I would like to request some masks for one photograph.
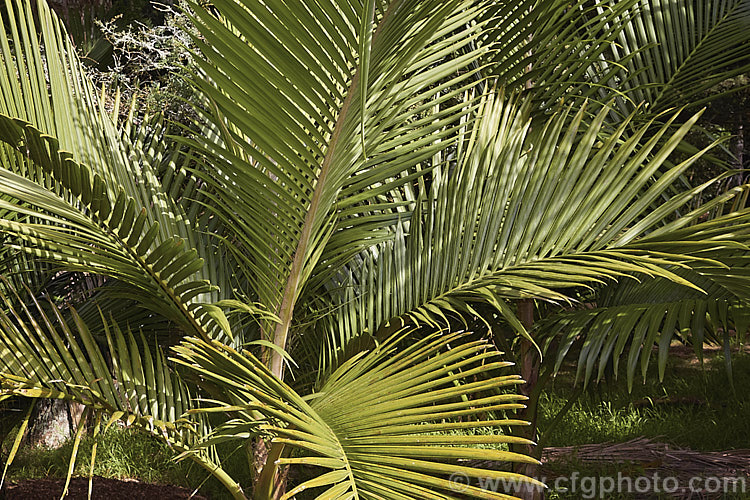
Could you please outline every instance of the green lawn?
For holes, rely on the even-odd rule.
[[[113,428],[100,438],[97,447],[94,474],[101,477],[120,479],[130,478],[152,483],[169,484],[186,487],[192,490],[200,487],[200,493],[213,499],[226,497],[226,490],[203,469],[188,460],[177,463],[170,458],[174,455],[165,444],[150,436],[117,428]],[[30,478],[62,478],[66,476],[73,444],[72,440],[56,450],[42,448],[21,448],[9,469],[7,480],[11,481]],[[74,475],[87,477],[89,473],[93,438],[84,436],[79,448]],[[243,474],[238,469],[243,466],[244,454],[241,450],[231,457],[231,461],[226,468],[241,478]],[[4,456],[6,456],[14,436],[12,434],[5,442]]]
[[[663,384],[659,383],[656,366],[651,366],[646,384],[635,382],[632,394],[628,394],[625,383],[604,383],[587,389],[570,409],[550,431],[546,438],[547,446],[565,446],[605,442],[622,442],[641,436],[656,438],[680,446],[705,451],[714,451],[750,447],[750,354],[735,352],[732,356],[732,376],[736,393],[732,393],[722,353],[707,351],[703,367],[694,359],[674,356],[670,359]],[[574,393],[571,373],[561,373],[542,397],[540,404],[540,427],[543,433],[549,427],[549,423]]]
[[[566,446],[610,442],[624,442],[640,437],[646,437],[676,446],[702,451],[720,451],[750,447],[750,355],[736,351],[732,355],[733,392],[721,351],[706,351],[703,367],[693,357],[677,348],[683,355],[670,358],[664,382],[659,384],[656,366],[651,366],[646,382],[635,383],[630,395],[624,383],[606,383],[587,389],[550,430],[549,424],[571,396],[576,394],[573,385],[573,374],[569,371],[563,372],[543,395],[540,406],[540,429],[549,431],[545,436],[546,446]],[[635,462],[627,464],[583,463],[572,457],[548,465],[549,469],[568,477],[575,471],[582,477],[595,478],[616,476],[618,472],[632,478],[652,476],[654,470],[645,470],[642,464]],[[589,498],[625,499],[634,497],[623,494],[597,492],[597,496],[583,497],[579,482],[577,492],[553,492],[546,497],[552,500]],[[732,499],[750,498],[750,493],[729,493],[717,498]],[[665,495],[652,494],[648,498],[672,498]]]

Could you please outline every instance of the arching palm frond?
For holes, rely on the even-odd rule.
[[[266,434],[272,437],[271,456],[255,498],[273,498],[273,483],[266,483],[278,466],[315,465],[319,472],[281,497],[287,499],[306,489],[318,487],[325,498],[360,498],[373,496],[387,498],[452,498],[457,486],[446,477],[457,472],[469,477],[488,477],[520,486],[525,483],[542,484],[517,474],[455,465],[448,462],[458,457],[509,462],[536,462],[530,458],[507,451],[477,448],[477,444],[526,443],[524,439],[502,434],[458,434],[450,431],[525,424],[503,416],[504,412],[522,408],[523,397],[506,390],[521,382],[516,375],[501,375],[501,370],[510,364],[498,360],[499,353],[486,341],[469,339],[466,334],[439,334],[424,336],[405,348],[403,341],[409,332],[400,332],[368,353],[362,353],[335,371],[318,393],[304,399],[277,378],[257,359],[240,354],[220,344],[191,339],[176,348],[178,361],[201,376],[215,388],[215,408],[198,409],[193,412],[229,412],[233,417],[206,440],[207,444],[244,439],[249,434]],[[462,486],[462,494],[478,498],[514,498],[470,485]]]
[[[174,236],[189,237],[188,223],[161,190],[159,182],[149,164],[130,161],[127,145],[110,118],[100,106],[81,65],[60,21],[44,2],[38,2],[38,23],[33,20],[31,2],[13,1],[5,3],[9,25],[0,30],[0,57],[4,62],[0,75],[0,114],[31,126],[45,136],[54,137],[60,150],[68,152],[71,159],[91,169],[91,178],[98,174],[109,199],[115,199],[120,188],[137,202],[139,207],[157,206],[161,210],[147,210],[148,222],[160,224],[159,240]],[[12,135],[3,137],[5,142],[18,140]],[[11,44],[5,35],[9,32],[15,34]],[[54,178],[59,183],[67,183],[68,179]]]
[[[205,311],[190,311],[203,303],[217,299],[215,275],[219,266],[204,266],[203,261],[217,258],[211,247],[202,247],[182,207],[164,192],[155,170],[143,154],[136,154],[128,137],[117,130],[111,119],[100,107],[73,49],[59,21],[44,2],[39,2],[37,23],[28,2],[7,2],[8,26],[0,30],[0,57],[4,63],[0,71],[0,140],[9,145],[20,160],[3,163],[3,206],[9,216],[3,218],[3,233],[12,237],[7,244],[40,260],[53,261],[63,269],[102,274],[118,279],[130,286],[117,292],[134,298],[139,304],[156,309],[196,334],[213,329],[208,320],[203,326],[195,317],[205,316]],[[8,31],[14,35],[14,44],[5,37]]]
[[[551,320],[539,324],[539,338],[550,340],[555,337],[554,351],[550,350],[550,356],[554,356],[556,372],[567,357],[575,357],[570,348],[578,341],[581,349],[577,351],[577,370],[576,379],[585,385],[594,380],[599,381],[612,370],[616,378],[620,363],[624,361],[626,381],[631,390],[637,372],[646,380],[654,345],[658,347],[658,363],[659,379],[664,378],[671,342],[678,339],[693,344],[700,360],[704,343],[724,345],[727,362],[732,362],[728,354],[731,330],[747,331],[750,319],[746,311],[750,302],[713,298],[708,294],[687,299],[654,301],[644,294],[642,303],[616,304],[560,314]],[[662,281],[663,287],[650,287],[649,291],[669,292],[671,287]]]
[[[20,294],[3,295],[0,299],[0,397],[15,396],[36,399],[62,399],[82,404],[89,410],[108,419],[108,426],[119,420],[127,426],[134,426],[166,441],[178,450],[187,450],[212,430],[207,419],[183,414],[196,407],[194,392],[168,364],[161,350],[148,342],[142,332],[138,337],[129,329],[124,333],[118,325],[101,318],[105,329],[100,334],[107,342],[104,350],[74,309],[69,309],[70,319],[65,319],[61,310],[55,305],[38,301],[31,294],[27,305]],[[192,458],[231,489],[239,490],[239,486],[218,466],[215,449],[203,447]],[[104,354],[112,360],[113,366],[109,367]]]
[[[623,17],[615,18],[613,26],[624,26],[603,58],[623,64],[620,73],[601,83],[628,97],[618,100],[618,106],[623,115],[630,114],[635,103],[648,103],[647,112],[656,114],[672,108],[688,105],[697,108],[723,94],[716,86],[725,80],[747,72],[750,68],[750,52],[747,47],[748,39],[747,31],[750,24],[750,3],[745,0],[639,0]],[[620,2],[597,2],[600,11],[608,11]]]
[[[746,311],[750,298],[750,258],[746,252],[750,242],[750,226],[747,220],[748,209],[739,207],[735,210],[729,202],[743,197],[750,188],[746,185],[734,189],[716,200],[729,207],[729,211],[701,221],[716,203],[710,203],[654,231],[636,244],[659,252],[660,244],[685,246],[702,245],[729,232],[736,243],[733,248],[710,248],[700,252],[711,259],[712,263],[693,262],[689,267],[673,267],[671,271],[700,288],[695,290],[661,278],[630,279],[608,284],[591,295],[592,304],[550,317],[538,325],[538,337],[556,349],[549,354],[555,359],[555,371],[559,369],[576,341],[581,344],[578,354],[578,377],[585,385],[593,377],[597,363],[596,380],[602,379],[610,361],[616,374],[621,359],[627,354],[626,378],[630,388],[639,364],[642,376],[646,377],[652,349],[657,344],[659,349],[658,362],[659,377],[663,379],[671,341],[677,338],[692,343],[700,360],[704,342],[723,344],[726,351],[730,346],[730,332],[740,335],[748,330],[750,319]]]
[[[607,2],[583,0],[574,2],[551,0],[552,1],[497,2],[490,9],[492,21],[483,41],[492,47],[486,71],[497,78],[499,84],[509,92],[530,91],[534,94],[539,110],[544,111],[563,100],[594,98],[606,103],[615,95],[623,96],[611,82],[621,72],[622,66],[632,55],[612,54],[611,47],[616,44],[621,31],[625,30],[638,0]]]
[[[372,3],[318,2],[306,6],[280,3],[267,6],[248,0],[228,0],[212,3],[219,17],[194,4],[196,24],[203,38],[194,40],[200,51],[196,81],[209,104],[203,115],[222,134],[214,140],[198,137],[194,144],[212,159],[212,168],[200,174],[210,187],[211,204],[227,226],[235,231],[228,239],[237,247],[236,255],[253,274],[252,292],[282,319],[273,336],[276,344],[284,348],[294,306],[310,277],[345,263],[355,254],[391,235],[384,227],[396,221],[392,214],[402,204],[386,195],[423,175],[425,161],[455,143],[456,130],[475,104],[456,98],[475,85],[469,66],[488,50],[487,46],[468,49],[488,21],[478,22],[484,7],[465,1],[394,2],[380,14]]]
[[[190,305],[190,300],[198,294],[209,292],[212,288],[204,281],[189,280],[204,264],[195,250],[186,249],[183,240],[173,237],[156,244],[159,223],[148,224],[145,207],[137,210],[135,200],[121,191],[115,200],[109,199],[102,179],[97,174],[92,177],[88,167],[75,163],[67,153],[61,151],[56,139],[44,136],[27,124],[25,128],[13,121],[0,118],[5,138],[24,148],[32,144],[27,150],[33,164],[47,173],[69,179],[67,189],[75,195],[78,203],[72,204],[65,195],[60,195],[18,174],[0,169],[4,195],[11,201],[2,202],[1,206],[15,214],[23,214],[32,218],[30,222],[19,222],[8,218],[0,220],[2,232],[13,238],[6,244],[43,260],[52,261],[65,269],[109,276],[131,286],[120,291],[120,296],[127,295],[145,307],[167,316],[187,330],[203,336],[211,329],[210,321],[200,322],[201,315],[194,314],[201,304]]]
[[[584,108],[570,119],[565,112],[550,119],[545,129],[529,131],[528,110],[498,97],[487,101],[483,116],[476,123],[471,145],[455,172],[445,171],[435,174],[429,193],[421,200],[410,221],[399,226],[395,240],[381,245],[346,276],[338,289],[339,316],[347,321],[332,320],[333,327],[345,327],[344,340],[365,331],[373,334],[391,319],[404,315],[417,324],[435,325],[446,322],[446,315],[478,315],[472,303],[492,304],[518,331],[524,331],[507,300],[533,298],[558,303],[576,301],[566,290],[589,288],[635,274],[660,277],[688,287],[698,287],[668,266],[723,266],[709,259],[722,249],[744,248],[729,224],[716,225],[710,237],[694,227],[683,237],[672,224],[650,234],[675,210],[685,205],[707,185],[674,196],[654,210],[652,206],[696,157],[660,173],[662,163],[698,117],[669,134],[671,120],[642,146],[638,144],[651,125],[642,126],[638,133],[626,139],[621,135],[629,124],[627,119],[615,133],[600,141],[599,134],[608,109],[601,110],[592,124],[583,126]],[[735,215],[735,223],[748,222],[747,211]]]

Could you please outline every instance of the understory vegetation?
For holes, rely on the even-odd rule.
[[[542,398],[540,428],[551,432],[544,438],[547,446],[569,446],[597,443],[628,441],[642,436],[701,451],[720,451],[738,448],[750,448],[750,420],[746,418],[750,411],[750,353],[733,351],[733,379],[736,391],[731,390],[722,352],[715,351],[707,354],[703,368],[691,352],[682,357],[672,357],[664,383],[650,378],[643,384],[635,384],[631,393],[622,384],[612,381],[591,388],[582,394],[573,387],[571,373],[564,373],[550,385]],[[571,397],[577,401],[551,429],[549,425]]]

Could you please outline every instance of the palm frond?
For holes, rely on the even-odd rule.
[[[648,102],[647,112],[659,113],[672,108],[684,106],[698,107],[725,93],[715,88],[723,81],[745,73],[750,69],[750,53],[747,49],[750,18],[750,4],[744,0],[639,0],[625,15],[616,17],[612,24],[626,27],[617,36],[604,58],[621,66],[620,73],[600,82],[628,98],[618,100],[619,109],[625,116],[631,112],[634,103]],[[597,2],[600,12],[615,8],[619,2]]]
[[[102,109],[72,45],[60,21],[44,1],[38,3],[38,23],[32,13],[32,3],[15,0],[6,3],[8,24],[0,32],[0,57],[4,63],[0,70],[0,114],[27,124],[40,131],[42,135],[54,137],[58,142],[60,150],[68,152],[69,156],[78,163],[87,165],[91,170],[91,177],[98,174],[110,199],[116,198],[120,189],[136,200],[141,208],[155,206],[161,209],[146,210],[150,223],[160,223],[159,241],[174,236],[189,238],[188,223],[161,190],[159,181],[149,164],[132,161],[129,155],[132,151],[117,130],[109,115]],[[16,139],[12,136],[2,138],[8,143]],[[67,178],[56,178],[58,182],[67,183]],[[13,33],[13,40],[8,40],[6,33]]]
[[[252,292],[282,319],[274,334],[276,345],[285,346],[292,311],[309,277],[341,264],[366,247],[390,237],[382,217],[403,204],[380,198],[419,176],[424,162],[453,143],[462,115],[472,110],[472,103],[452,102],[474,84],[466,68],[488,50],[484,47],[474,48],[457,57],[451,56],[469,46],[479,35],[487,21],[477,22],[484,9],[465,1],[394,2],[383,12],[344,2],[263,5],[249,0],[227,0],[213,3],[217,16],[194,4],[194,20],[203,38],[194,40],[201,53],[196,83],[209,106],[202,112],[219,134],[216,138],[197,137],[193,144],[210,157],[214,168],[201,174],[211,191],[211,203],[228,228],[236,228],[229,238],[254,276]]]
[[[187,411],[196,407],[194,390],[169,365],[161,349],[149,344],[142,332],[138,337],[129,329],[124,333],[117,324],[102,319],[107,346],[104,350],[74,309],[69,309],[70,319],[65,319],[61,310],[51,302],[39,301],[29,294],[26,302],[21,294],[2,295],[0,313],[0,397],[17,396],[35,399],[62,399],[82,404],[91,411],[108,416],[110,425],[117,421],[140,429],[164,440],[177,450],[186,450],[211,430],[207,418],[184,416]],[[194,460],[225,483],[230,488],[240,489],[215,463],[216,451],[204,447],[200,453],[191,456]],[[112,361],[111,368],[106,362],[108,356]]]
[[[525,89],[534,93],[537,106],[543,111],[563,100],[594,98],[606,103],[615,95],[626,98],[610,81],[620,74],[622,66],[631,55],[613,55],[611,47],[617,43],[621,31],[625,30],[637,5],[639,0],[608,2],[583,0],[574,2],[553,0],[543,2],[527,1],[512,3],[496,3],[488,10],[492,20],[481,41],[492,48],[485,72],[497,77],[499,84],[509,92],[516,92]]]
[[[730,332],[734,330],[739,335],[748,330],[750,318],[746,312],[749,302],[714,298],[709,295],[677,300],[652,300],[643,293],[644,302],[607,305],[599,305],[591,310],[586,308],[556,315],[554,319],[540,323],[538,336],[549,343],[555,364],[554,371],[559,370],[565,360],[571,356],[573,345],[578,343],[576,381],[586,385],[593,380],[599,381],[611,373],[618,378],[620,362],[624,363],[627,385],[630,390],[638,373],[646,380],[654,348],[658,346],[658,366],[659,380],[664,379],[671,343],[676,340],[692,344],[695,349],[697,358],[702,360],[703,345],[708,344],[723,345],[729,363]],[[670,292],[669,283],[661,282],[661,287],[653,286],[648,288],[648,292],[659,291]],[[552,344],[552,336],[557,337]]]
[[[21,245],[33,258],[51,260],[61,251],[60,263],[69,270],[99,273],[118,278],[131,285],[130,295],[143,304],[155,303],[173,319],[195,334],[200,334],[193,313],[186,310],[188,305],[218,300],[217,284],[226,284],[219,275],[220,266],[202,266],[202,260],[212,262],[220,256],[211,245],[205,245],[183,207],[164,191],[156,169],[150,162],[164,157],[164,150],[140,151],[159,134],[130,137],[119,131],[109,115],[101,108],[59,20],[44,2],[39,2],[38,12],[32,15],[31,2],[6,2],[8,24],[0,32],[0,94],[1,140],[10,146],[3,162],[3,188],[4,230],[14,236],[13,249]],[[114,254],[103,249],[109,244],[120,247]],[[104,244],[96,251],[88,245],[100,241]],[[148,298],[141,292],[145,289],[155,293]],[[47,212],[39,217],[32,207]],[[145,262],[147,253],[155,260]],[[209,278],[214,286],[205,285]],[[194,315],[205,316],[205,310]]]
[[[134,199],[121,190],[115,200],[109,199],[103,180],[83,165],[77,164],[60,147],[56,140],[27,125],[0,117],[0,125],[6,138],[14,137],[19,148],[28,147],[27,152],[34,165],[53,175],[70,179],[68,189],[78,200],[73,204],[66,194],[61,195],[10,171],[0,169],[4,194],[10,201],[0,201],[0,206],[14,214],[22,214],[32,218],[32,222],[19,222],[13,218],[0,219],[0,230],[13,238],[7,245],[43,260],[54,262],[68,270],[86,272],[109,276],[128,284],[130,288],[121,290],[120,297],[127,295],[142,305],[174,320],[188,331],[203,335],[212,330],[212,319],[206,315],[205,306],[190,300],[212,290],[207,282],[194,280],[194,274],[204,266],[195,249],[186,249],[184,241],[173,237],[158,243],[156,239],[160,228],[158,223],[148,224],[146,208],[138,208]],[[203,325],[199,320],[205,316]]]
[[[558,303],[577,300],[566,291],[592,287],[635,274],[661,277],[689,287],[696,287],[667,266],[711,265],[722,267],[721,263],[703,260],[702,250],[744,247],[729,224],[718,225],[710,238],[692,227],[693,237],[677,237],[676,227],[664,226],[669,235],[658,241],[657,233],[665,218],[687,203],[710,184],[673,196],[653,209],[670,184],[679,177],[697,156],[661,173],[662,164],[698,116],[669,134],[671,119],[643,145],[639,143],[651,125],[642,126],[636,134],[626,138],[624,132],[631,119],[625,120],[616,133],[599,137],[609,109],[602,109],[591,124],[584,125],[585,107],[569,118],[567,110],[551,118],[543,129],[529,130],[529,110],[499,96],[487,99],[481,119],[476,122],[470,145],[455,171],[436,171],[430,186],[410,220],[398,226],[395,239],[380,246],[340,278],[340,284],[330,292],[340,307],[332,326],[345,329],[344,340],[365,331],[373,334],[392,319],[403,315],[415,323],[435,326],[446,323],[446,316],[478,316],[474,303],[490,304],[520,332],[525,333],[507,300],[533,298]],[[747,220],[747,211],[733,215],[735,222]],[[690,247],[674,240],[693,240]],[[697,211],[685,220],[700,216]]]
[[[620,361],[627,352],[626,378],[630,388],[640,361],[641,375],[646,378],[653,346],[658,345],[658,367],[660,380],[664,376],[670,345],[675,338],[692,344],[698,358],[702,360],[703,343],[723,344],[726,352],[729,348],[730,331],[742,336],[750,325],[750,318],[745,311],[750,300],[750,260],[746,248],[706,248],[697,254],[710,257],[710,264],[691,263],[689,267],[673,268],[675,274],[697,286],[699,291],[662,278],[631,279],[609,284],[594,294],[595,308],[588,307],[559,314],[539,324],[537,336],[554,349],[555,370],[559,369],[575,342],[582,343],[578,358],[577,378],[586,384],[592,379],[597,362],[596,381],[605,375],[610,362],[616,376]],[[686,225],[691,217],[681,218],[656,231],[638,243],[658,252],[660,240],[685,246],[710,244],[714,235],[724,235],[730,230],[736,242],[747,246],[750,242],[750,228],[743,218],[748,213],[746,209],[670,231],[670,227]],[[732,191],[747,191],[748,185]],[[706,207],[695,212],[705,214]]]
[[[487,340],[473,340],[461,333],[423,336],[406,347],[403,342],[410,332],[400,332],[368,353],[361,353],[333,373],[319,392],[304,399],[278,379],[256,358],[240,354],[221,344],[189,339],[175,349],[178,361],[217,387],[215,407],[193,410],[197,412],[227,412],[231,417],[205,443],[247,439],[251,435],[265,434],[273,437],[271,454],[276,458],[267,467],[314,465],[322,469],[316,476],[288,491],[282,498],[290,498],[307,488],[322,487],[322,495],[332,498],[372,497],[391,498],[452,498],[455,485],[446,477],[457,471],[469,477],[489,477],[542,486],[538,482],[517,474],[455,465],[445,462],[459,457],[508,462],[536,463],[534,459],[500,449],[478,448],[477,444],[530,443],[524,439],[503,434],[455,433],[450,431],[521,425],[525,422],[505,418],[503,414],[523,407],[524,397],[507,390],[522,382],[518,376],[500,374],[510,363],[499,361],[499,354]],[[506,495],[467,485],[462,494],[478,498],[510,498]],[[256,494],[256,498],[270,498],[272,485],[266,484]],[[265,477],[273,477],[272,471],[264,471]]]

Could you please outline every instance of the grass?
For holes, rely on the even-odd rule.
[[[628,392],[624,381],[594,385],[579,395],[577,400],[551,429],[549,425],[571,396],[576,396],[572,371],[563,372],[544,392],[540,401],[539,427],[544,436],[545,446],[572,446],[594,443],[623,442],[640,437],[647,437],[677,446],[702,451],[718,451],[750,447],[750,354],[738,352],[732,354],[732,387],[721,352],[714,351],[706,353],[703,367],[690,356],[671,356],[664,382],[659,383],[655,363],[650,366],[647,380],[634,383],[632,394]],[[650,477],[654,471],[646,471],[638,464],[583,463],[570,456],[549,465],[568,479],[573,472],[592,481],[596,478],[617,476],[618,472],[633,479],[641,476]],[[579,478],[578,491],[552,491],[545,497],[551,500],[591,498],[625,499],[634,497],[625,493],[603,493],[599,490],[592,496],[584,496]],[[729,489],[722,498],[729,500],[750,498],[750,493],[733,493]],[[651,493],[649,498],[670,498]]]
[[[174,484],[188,486],[185,467],[170,460],[171,455],[167,447],[146,435],[137,434],[118,429],[114,429],[107,432],[99,441],[94,469],[95,475],[111,478],[135,478],[154,483]],[[53,477],[65,477],[73,445],[70,441],[57,449],[48,449],[44,447],[22,447],[9,470],[9,479]],[[93,439],[85,436],[82,440],[79,450],[74,475],[87,476],[89,471]]]
[[[622,442],[642,436],[659,439],[680,446],[702,451],[715,451],[750,447],[750,371],[750,355],[743,353],[732,354],[732,376],[736,392],[732,392],[728,375],[725,368],[723,355],[717,353],[707,356],[703,367],[687,359],[672,357],[663,384],[659,383],[654,365],[645,383],[635,383],[630,395],[624,383],[605,384],[589,388],[545,436],[546,446],[565,446],[606,442]],[[541,396],[539,423],[542,432],[549,428],[549,423],[574,392],[571,377],[563,373]]]
[[[191,490],[200,489],[199,493],[213,499],[230,498],[223,486],[206,471],[189,460],[178,462],[172,460],[174,454],[167,445],[149,435],[118,428],[113,428],[99,438],[94,467],[94,475],[117,479],[134,479],[145,482],[181,486]],[[73,444],[71,440],[56,450],[43,447],[22,447],[9,468],[7,481],[38,478],[62,478],[66,477]],[[91,451],[94,440],[90,437],[83,437],[79,448],[73,476],[88,477],[91,460]],[[225,467],[236,478],[247,477],[247,464],[244,453],[240,451],[232,456]],[[5,455],[14,437],[12,433],[5,441]]]

